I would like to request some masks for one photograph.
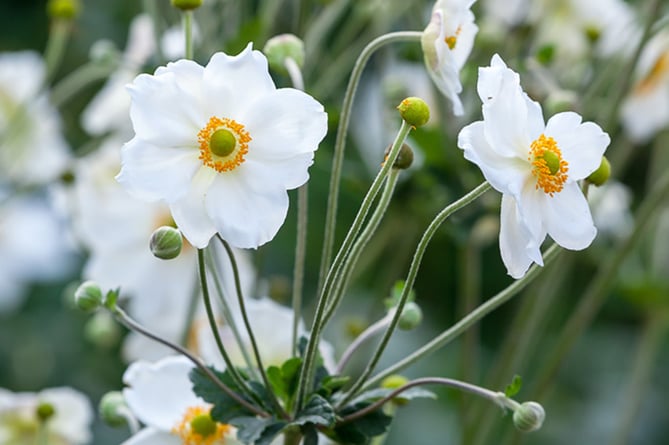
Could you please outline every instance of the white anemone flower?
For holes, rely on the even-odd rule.
[[[636,82],[622,104],[621,115],[623,127],[632,140],[639,143],[645,142],[652,138],[658,131],[669,126],[669,31],[664,31],[653,37],[644,48],[637,66]]]
[[[233,246],[241,248],[255,248],[271,240],[284,222],[288,207],[288,190],[301,186],[308,180],[308,168],[313,162],[314,151],[327,132],[327,116],[321,104],[305,93],[291,88],[277,89],[268,72],[267,58],[249,45],[238,56],[215,53],[205,68],[190,60],[180,60],[157,69],[154,75],[140,74],[129,87],[131,98],[131,116],[136,136],[124,146],[122,152],[122,168],[117,178],[133,195],[145,200],[166,202],[177,225],[189,242],[197,248],[204,248],[216,232]]]
[[[31,184],[48,182],[57,178],[65,169],[69,160],[69,149],[61,131],[60,117],[54,107],[49,103],[48,96],[42,90],[45,74],[45,65],[40,55],[34,52],[24,51],[20,52],[0,54],[0,183],[8,180],[21,184]]]
[[[22,445],[38,443],[40,437],[47,443],[55,445],[76,445],[89,443],[91,436],[90,428],[93,420],[93,410],[87,397],[78,391],[67,387],[43,389],[38,393],[16,393],[0,388],[0,443],[7,445]],[[41,419],[38,412],[42,415]]]
[[[466,158],[479,166],[488,182],[502,194],[500,230],[500,248],[503,261],[510,275],[515,278],[521,278],[533,262],[543,266],[540,248],[547,234],[564,249],[579,250],[588,247],[597,234],[587,201],[579,187],[578,181],[584,179],[599,167],[604,152],[611,140],[596,123],[582,121],[581,115],[571,112],[558,113],[544,123],[541,106],[526,95],[521,88],[518,74],[508,68],[498,55],[494,55],[490,66],[479,68],[478,93],[482,101],[483,121],[474,122],[461,130],[458,139],[458,146],[463,149]]]
[[[173,356],[164,358],[155,363],[141,361],[132,363],[124,374],[123,381],[127,385],[123,393],[129,408],[133,413],[146,427],[121,444],[123,445],[242,445],[236,438],[236,430],[231,426],[214,422],[210,416],[211,405],[202,400],[194,393],[188,376],[194,365],[184,356]]]
[[[452,102],[454,115],[462,115],[464,112],[462,103],[459,97],[462,87],[459,77],[460,71],[470,54],[478,28],[474,22],[474,16],[470,8],[476,0],[438,0],[433,7],[431,19],[423,34],[421,41],[426,67],[437,88]]]

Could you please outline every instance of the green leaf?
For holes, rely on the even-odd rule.
[[[394,389],[384,388],[376,388],[362,393],[352,401],[352,403],[373,402],[386,397],[395,390]],[[435,393],[426,389],[418,387],[412,387],[393,398],[402,401],[407,401],[418,398],[425,398],[436,399],[437,397]]]
[[[304,425],[308,423],[330,427],[335,423],[336,417],[333,406],[328,401],[319,395],[313,394],[302,410],[297,413],[294,420],[290,425]]]
[[[378,409],[356,420],[335,427],[334,431],[337,441],[352,445],[365,445],[369,444],[372,438],[386,432],[393,418],[382,411],[382,409]],[[366,407],[370,403],[357,403],[344,408],[340,414],[344,417]]]
[[[506,396],[506,397],[510,398],[516,395],[520,390],[522,386],[522,379],[519,375],[515,375],[513,378],[512,382],[506,387],[504,392]]]
[[[333,393],[338,391],[350,380],[350,376],[344,376],[332,375],[324,378],[321,385],[322,390],[325,390],[325,395],[326,397]]]
[[[232,418],[253,415],[253,413],[241,405],[227,394],[206,375],[199,368],[194,368],[189,375],[190,379],[193,384],[193,390],[199,397],[213,405],[211,413],[212,419],[222,423],[228,423]],[[234,391],[239,393],[239,389],[227,372],[222,373],[210,368],[215,375],[224,383]]]
[[[275,418],[261,418],[247,416],[231,419],[229,423],[237,428],[237,439],[248,445],[262,445],[269,444],[280,431],[285,427],[286,423]]]

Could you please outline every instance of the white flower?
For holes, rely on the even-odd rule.
[[[51,407],[53,414],[46,419],[47,441],[51,444],[75,445],[88,443],[91,437],[90,428],[93,418],[93,411],[89,401],[82,393],[70,388],[63,387],[42,390],[38,393],[13,393],[0,387],[0,443],[7,445],[22,445],[38,443],[38,435],[41,428],[41,421],[37,414],[39,408]]]
[[[474,16],[470,9],[475,0],[438,0],[434,5],[430,22],[424,31],[421,41],[425,62],[429,73],[438,88],[453,104],[453,114],[462,115],[464,111],[458,94],[463,90],[459,78],[459,74],[472,49],[474,41],[478,28],[474,23]]]
[[[133,363],[124,373],[123,380],[127,386],[123,393],[129,408],[146,427],[126,441],[121,445],[242,445],[235,437],[237,433],[233,427],[214,422],[209,415],[211,406],[197,396],[193,391],[188,375],[194,365],[184,356],[165,357],[154,364],[142,361]],[[212,426],[211,433],[204,435],[198,431],[197,425]]]
[[[585,178],[600,166],[601,158],[611,139],[596,124],[583,121],[578,114],[571,112],[558,113],[544,123],[541,106],[529,98],[521,89],[518,74],[509,69],[499,56],[494,55],[490,67],[479,68],[478,92],[482,101],[483,121],[474,122],[461,130],[457,145],[464,150],[465,157],[479,166],[488,182],[502,194],[500,233],[500,247],[502,258],[510,275],[515,278],[521,278],[533,262],[543,266],[540,247],[547,234],[558,244],[568,249],[579,250],[589,246],[596,234],[588,204],[579,187],[578,181]]]
[[[527,17],[529,6],[529,0],[510,0],[502,2],[498,0],[485,0],[482,4],[485,15],[485,19],[495,24],[500,24],[506,27],[510,27],[519,25],[524,22]]]
[[[641,143],[649,140],[658,131],[669,126],[669,32],[665,31],[658,34],[649,41],[642,52],[636,71],[637,81],[623,103],[621,109],[622,124],[625,130],[633,141]]]
[[[154,75],[139,75],[129,88],[131,96],[131,116],[136,136],[122,148],[122,170],[117,179],[135,196],[151,201],[162,200],[168,204],[175,222],[189,242],[199,248],[205,247],[216,231],[234,247],[255,248],[271,240],[285,220],[288,206],[287,191],[306,183],[315,148],[327,132],[327,116],[320,104],[307,94],[291,88],[276,89],[268,71],[266,58],[249,46],[234,58],[222,53],[215,53],[205,68],[189,60],[181,60],[157,69]]]
[[[27,51],[21,52],[0,54],[0,183],[9,180],[22,184],[44,183],[57,178],[65,169],[69,159],[69,149],[61,133],[59,115],[49,102],[47,94],[41,91],[45,75],[44,62],[37,53]]]

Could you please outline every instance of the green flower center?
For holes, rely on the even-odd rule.
[[[555,175],[560,169],[560,160],[561,160],[559,155],[552,151],[545,151],[542,156],[542,158],[545,162],[545,164],[548,168],[551,175]]]
[[[201,436],[206,438],[216,433],[217,429],[217,424],[212,419],[208,413],[195,416],[190,422],[190,426],[193,432]]]
[[[236,147],[237,141],[233,133],[226,129],[218,129],[210,136],[209,146],[212,153],[220,157],[225,157],[231,154]]]

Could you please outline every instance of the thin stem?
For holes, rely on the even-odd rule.
[[[162,62],[164,59],[164,54],[162,53],[161,38],[163,31],[163,26],[160,15],[157,0],[143,0],[143,8],[146,13],[148,13],[151,18],[154,43],[154,48],[157,59]]]
[[[441,225],[449,216],[458,210],[470,204],[479,197],[492,188],[488,182],[484,182],[473,190],[458,200],[449,205],[440,212],[429,225],[422,237],[415,251],[399,302],[396,308],[392,319],[381,341],[366,368],[349,390],[342,400],[340,406],[348,402],[365,383],[365,380],[371,375],[387,345],[399,321],[405,304],[411,292],[424,254],[430,241]]]
[[[91,62],[80,66],[57,83],[51,90],[50,100],[53,106],[57,107],[61,106],[87,86],[97,81],[107,78],[112,71],[117,67],[117,63],[105,64]]]
[[[185,356],[213,382],[217,386],[230,397],[246,409],[261,417],[271,417],[268,413],[256,406],[250,403],[234,391],[224,383],[202,362],[195,356],[186,349],[176,344],[170,342],[149,331],[130,318],[120,307],[117,306],[112,310],[118,321],[129,329],[141,334]]]
[[[192,10],[188,10],[183,13],[184,38],[185,42],[185,59],[193,60],[194,54],[192,30],[193,12]]]
[[[279,402],[271,388],[272,388],[264,368],[253,330],[250,323],[246,309],[239,276],[239,272],[236,260],[233,252],[229,244],[218,234],[216,236],[222,244],[230,260],[234,275],[235,285],[237,295],[239,304],[239,308],[247,331],[257,365],[258,370],[269,395],[272,403],[276,408],[282,417],[287,418],[289,417]]]
[[[363,387],[365,389],[379,382],[385,378],[414,363],[421,358],[439,349],[467,330],[472,325],[513,297],[538,276],[542,268],[535,264],[529,270],[524,277],[515,281],[505,289],[478,307],[469,314],[454,325],[440,334],[422,347],[403,359],[379,373],[367,381]],[[552,245],[543,255],[545,265],[549,265],[560,250],[558,245]]]
[[[354,413],[344,417],[338,422],[337,426],[359,419],[383,406],[386,403],[396,397],[403,392],[411,388],[422,385],[435,384],[446,386],[471,393],[487,399],[497,404],[503,408],[507,408],[515,411],[521,405],[514,400],[509,398],[502,392],[495,392],[469,383],[447,378],[431,377],[422,378],[416,379],[406,384],[395,390],[385,397],[377,401]]]
[[[335,375],[341,374],[344,369],[354,354],[364,342],[371,338],[387,326],[388,326],[392,318],[392,314],[390,313],[385,316],[370,326],[357,337],[349,346],[342,355],[340,360],[336,367]]]
[[[130,431],[131,435],[136,434],[140,429],[140,425],[138,420],[127,406],[122,406],[116,409],[116,414],[123,418],[126,422]]]
[[[52,80],[61,64],[69,35],[72,23],[71,19],[63,19],[57,18],[53,20],[52,19],[49,37],[45,51],[45,61],[46,67],[45,84],[48,84]]]
[[[293,58],[289,57],[285,59],[284,64],[285,67],[288,72],[293,87],[299,90],[304,90],[304,83],[302,73],[300,68],[296,62]]]
[[[297,235],[295,251],[295,257],[293,281],[292,303],[293,309],[292,340],[292,356],[297,356],[297,346],[298,328],[301,317],[303,290],[305,265],[307,236],[308,208],[308,185],[305,184],[298,188],[297,221]]]
[[[198,305],[199,299],[199,294],[200,288],[199,281],[195,280],[192,288],[189,302],[187,310],[184,328],[181,334],[180,344],[187,346],[190,333],[192,328]]]
[[[391,43],[405,41],[419,41],[423,33],[406,31],[386,34],[375,39],[366,46],[360,54],[353,68],[345,94],[335,143],[331,176],[328,197],[328,205],[326,214],[323,247],[320,268],[318,290],[322,289],[330,265],[334,242],[337,213],[339,186],[343,165],[344,151],[352,109],[353,101],[363,71],[372,54],[380,48]]]

